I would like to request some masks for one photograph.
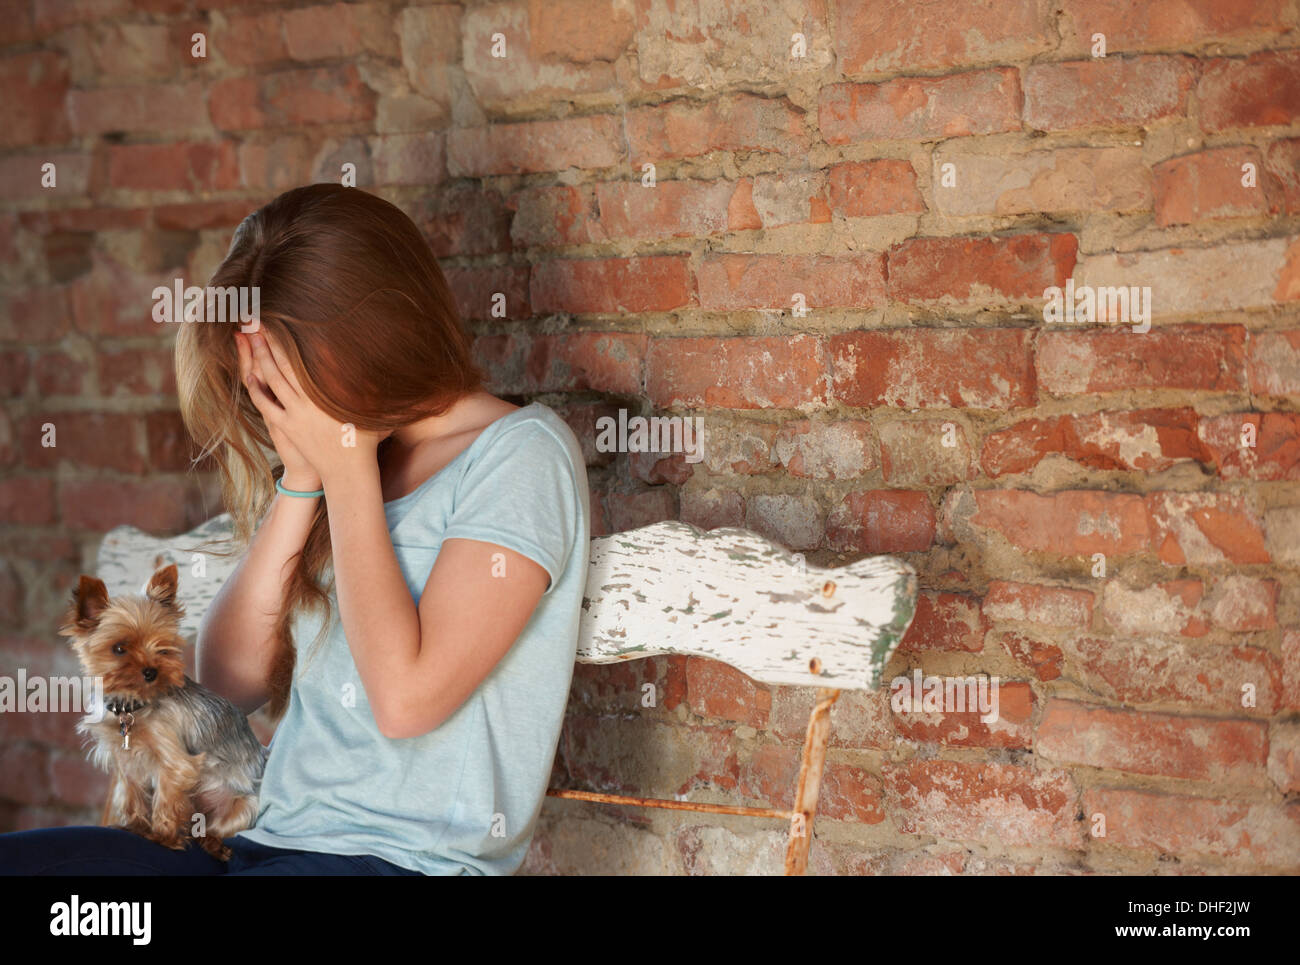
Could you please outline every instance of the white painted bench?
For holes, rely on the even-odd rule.
[[[842,690],[868,690],[880,685],[884,667],[913,618],[917,579],[910,565],[889,557],[867,558],[834,570],[805,566],[801,558],[751,532],[731,527],[706,531],[686,523],[669,521],[592,540],[578,651],[578,662],[602,664],[663,654],[693,655],[724,662],[763,684],[817,687],[817,700],[810,717],[792,810],[781,810],[642,798],[572,790],[549,790],[550,796],[598,802],[782,819],[791,823],[785,866],[787,875],[805,872],[830,726],[830,708]],[[112,594],[138,591],[162,559],[180,565],[180,597],[187,608],[182,630],[190,636],[238,559],[203,554],[204,577],[193,577],[191,547],[230,535],[229,516],[222,514],[183,536],[160,538],[123,526],[106,534],[98,554],[98,574]]]

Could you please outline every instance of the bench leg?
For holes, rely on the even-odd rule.
[[[803,750],[785,863],[785,875],[805,875],[830,729],[830,710],[840,693],[837,689],[818,688],[817,701],[810,717]]]

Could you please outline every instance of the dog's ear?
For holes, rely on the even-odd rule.
[[[102,611],[108,606],[108,591],[102,580],[84,574],[80,576],[78,585],[72,590],[72,602],[63,625],[59,631],[61,635],[69,636],[90,631],[97,627]]]
[[[153,574],[145,588],[145,594],[151,599],[167,607],[175,607],[178,587],[178,566],[173,563],[159,569]]]

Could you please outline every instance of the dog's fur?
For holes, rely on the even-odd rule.
[[[178,851],[190,844],[197,815],[205,817],[200,846],[223,861],[230,855],[222,840],[252,825],[266,753],[238,708],[184,675],[184,639],[178,630],[183,608],[177,599],[178,567],[174,564],[157,569],[140,595],[109,598],[104,582],[82,574],[60,634],[69,637],[87,675],[104,679],[104,714],[92,710],[76,727],[87,739],[91,760],[116,778],[104,823],[114,823]],[[124,748],[123,721],[128,721],[129,746]]]

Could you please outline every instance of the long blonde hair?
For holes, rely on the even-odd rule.
[[[460,397],[483,388],[484,372],[472,361],[471,342],[434,255],[414,223],[394,205],[360,190],[331,184],[317,184],[288,191],[247,217],[236,229],[229,251],[208,285],[259,290],[260,325],[283,347],[306,394],[331,416],[365,430],[390,430],[448,410]],[[233,538],[216,551],[231,554],[244,551],[275,495],[274,483],[284,468],[267,458],[274,451],[267,428],[241,380],[235,341],[236,324],[181,323],[176,342],[175,366],[181,414],[200,451],[195,463],[211,459],[220,475],[224,503],[233,520]],[[280,717],[287,705],[295,660],[294,624],[300,611],[311,609],[322,613],[320,640],[328,627],[333,580],[324,578],[331,559],[327,500],[322,498],[286,586],[276,626],[276,654],[268,684],[272,719]]]

